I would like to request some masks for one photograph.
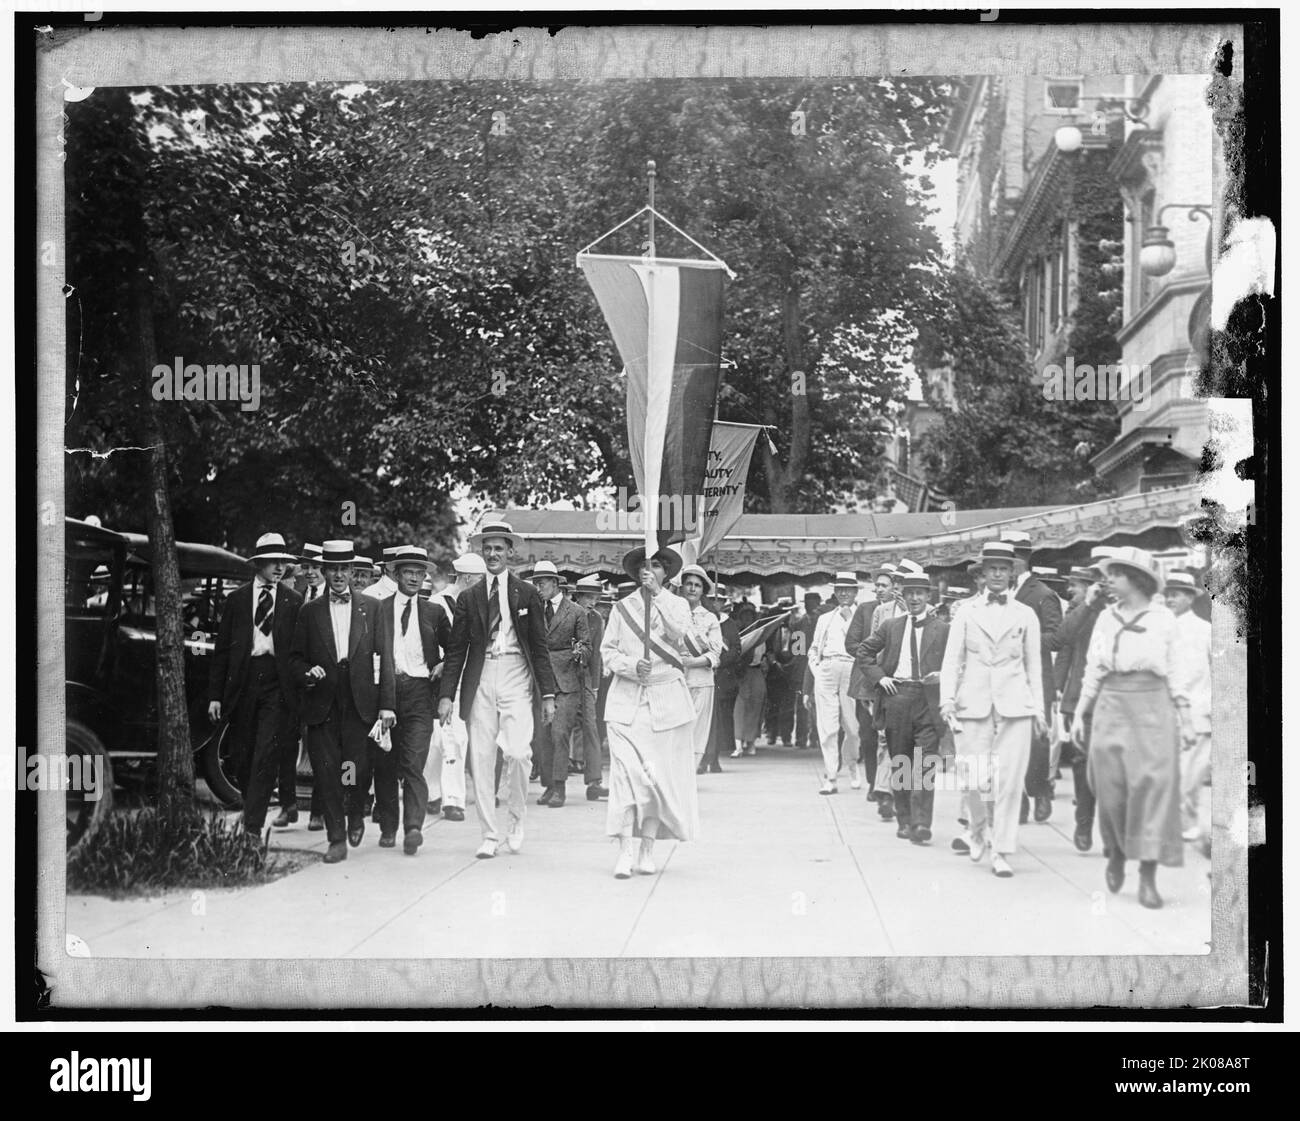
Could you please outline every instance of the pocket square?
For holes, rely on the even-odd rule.
[[[527,616],[530,610],[526,608],[520,608],[517,614],[521,617]]]

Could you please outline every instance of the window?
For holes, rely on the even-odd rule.
[[[1049,113],[1072,114],[1078,111],[1081,105],[1083,82],[1081,78],[1053,78],[1046,80],[1044,88],[1044,110]]]

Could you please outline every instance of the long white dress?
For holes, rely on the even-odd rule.
[[[635,592],[612,609],[601,649],[604,665],[612,674],[605,710],[611,762],[606,831],[612,836],[624,835],[629,828],[640,836],[644,820],[657,819],[656,839],[693,840],[698,832],[698,804],[693,747],[694,706],[681,664],[680,643],[692,624],[689,604],[666,589],[653,598],[651,609],[651,673],[648,685],[639,682],[635,668],[644,655],[643,639],[636,630],[644,627],[644,599]]]

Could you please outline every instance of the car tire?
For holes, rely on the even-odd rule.
[[[90,728],[71,717],[66,723],[65,749],[68,760],[79,758],[83,774],[85,766],[102,767],[102,788],[97,799],[86,799],[85,791],[69,789],[66,793],[67,851],[69,856],[90,844],[98,831],[111,814],[113,801],[113,781],[112,764],[104,744]]]
[[[198,750],[201,762],[203,776],[213,796],[227,809],[238,809],[242,807],[242,793],[234,778],[233,770],[229,768],[222,754],[229,737],[230,723],[226,721],[218,726],[200,746]]]

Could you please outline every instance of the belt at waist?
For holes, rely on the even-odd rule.
[[[418,681],[428,681],[432,679],[427,676],[420,676],[410,675],[400,671],[395,671],[396,678]]]
[[[277,655],[267,653],[269,654],[250,655],[250,662],[259,662],[274,661]]]
[[[1131,672],[1113,672],[1105,676],[1101,683],[1102,688],[1120,692],[1145,692],[1167,689],[1167,682],[1165,678],[1151,671],[1133,671]]]
[[[921,680],[915,679],[899,679],[895,678],[894,681],[897,686],[905,688],[919,688],[923,687],[925,683]]]
[[[486,657],[490,659],[497,659],[502,657],[513,656],[523,657],[523,650],[506,650],[498,652],[490,650],[486,652]]]
[[[821,660],[823,663],[829,661],[838,661],[842,660],[851,662],[855,660],[852,655],[844,654],[832,654],[830,655],[824,655]]]

